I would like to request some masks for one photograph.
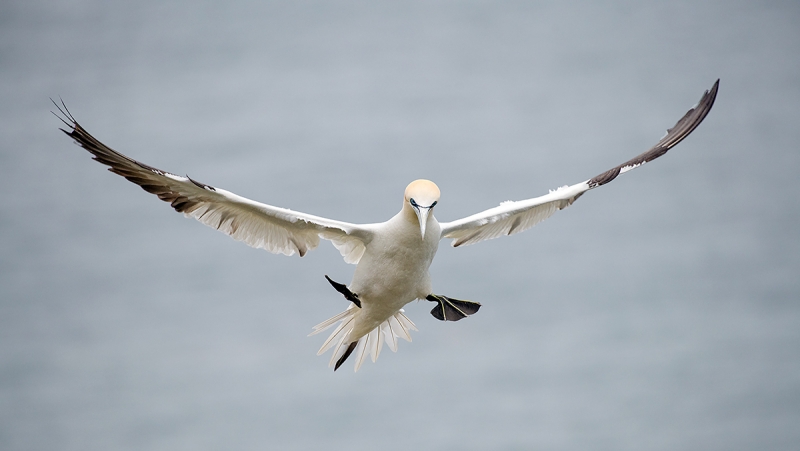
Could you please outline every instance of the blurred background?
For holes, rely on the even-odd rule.
[[[441,1],[376,2],[150,1],[11,1],[0,2],[0,382],[0,448],[7,450],[228,450],[298,449],[565,450],[795,450],[800,448],[800,183],[800,6],[794,1],[545,2]],[[454,250],[444,241],[431,270],[435,292],[483,303],[480,313],[458,323],[440,323],[429,314],[430,302],[411,303],[405,310],[420,332],[354,374],[351,361],[335,374],[316,353],[325,336],[306,337],[312,326],[348,306],[322,276],[347,283],[354,272],[327,241],[301,260],[252,249],[171,210],[167,205],[99,165],[61,133],[48,98],[63,99],[78,121],[100,140],[138,160],[266,203],[351,222],[382,222],[398,212],[406,184],[417,178],[432,178],[443,190],[436,217],[444,222],[588,179],[650,148],[718,79],[722,79],[716,104],[703,124],[668,155],[582,197],[575,205],[523,234]]]

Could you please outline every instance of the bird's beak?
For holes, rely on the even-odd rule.
[[[422,238],[424,241],[428,215],[429,215],[431,208],[429,207],[415,207],[414,210],[417,215],[419,222],[421,233]]]

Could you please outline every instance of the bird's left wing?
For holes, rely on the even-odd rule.
[[[188,177],[179,176],[141,163],[113,150],[95,138],[77,123],[62,102],[62,106],[56,105],[64,117],[56,115],[71,129],[63,131],[85,149],[93,155],[93,159],[108,166],[110,171],[120,175],[170,204],[175,210],[195,219],[255,248],[262,248],[272,253],[290,255],[297,253],[301,256],[318,246],[320,238],[330,240],[342,255],[347,263],[357,264],[373,234],[370,225],[360,225],[337,221],[260,203],[237,195],[228,191],[198,182]]]
[[[698,104],[687,112],[665,135],[657,144],[647,151],[628,161],[584,182],[559,188],[546,195],[521,201],[512,201],[502,202],[499,206],[453,222],[441,223],[442,238],[452,238],[454,247],[470,244],[520,232],[530,228],[553,215],[556,211],[566,208],[587,191],[610,182],[619,175],[640,166],[661,156],[691,133],[704,119],[713,105],[718,90],[719,79],[709,91],[705,91]]]

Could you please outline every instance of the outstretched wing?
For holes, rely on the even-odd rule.
[[[660,141],[649,150],[626,162],[584,182],[551,190],[549,194],[528,200],[503,202],[499,206],[456,221],[440,224],[443,238],[452,238],[454,247],[471,244],[505,235],[509,235],[523,231],[550,217],[558,210],[566,208],[587,191],[610,182],[619,175],[660,157],[690,134],[704,119],[714,104],[719,84],[717,79],[710,91],[706,91],[696,106],[689,110],[666,134]]]
[[[342,255],[347,263],[357,264],[372,236],[371,227],[332,220],[260,203],[214,187],[143,164],[113,150],[95,138],[78,124],[63,103],[56,106],[64,117],[56,115],[68,126],[69,130],[61,129],[82,147],[93,155],[93,159],[110,167],[110,171],[120,175],[170,204],[175,210],[195,219],[255,248],[262,248],[270,252],[289,256],[297,253],[302,257],[308,251],[317,247],[321,238],[330,240]]]

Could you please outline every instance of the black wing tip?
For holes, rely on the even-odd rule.
[[[175,192],[165,185],[149,180],[137,171],[142,170],[161,176],[168,174],[172,176],[175,175],[137,161],[113,150],[95,138],[80,126],[61,98],[59,103],[50,98],[58,113],[50,111],[70,129],[58,128],[68,136],[73,139],[76,144],[89,152],[94,160],[101,164],[108,166],[108,170],[125,178],[131,182],[138,185],[151,194],[156,194],[162,200],[169,203],[179,212],[191,211],[195,206],[197,202],[191,201],[186,197]],[[195,185],[205,190],[216,191],[215,187],[189,179]]]
[[[693,123],[688,131],[685,132],[683,137],[688,136],[705,118],[712,108],[715,102],[719,87],[720,79],[718,78],[709,90],[706,90],[696,106],[689,110],[685,116],[674,128],[676,128],[687,117],[695,116]],[[681,141],[679,140],[669,147],[672,147]]]
[[[719,87],[720,79],[718,78],[712,86],[710,90],[706,90],[697,107],[692,110],[700,108],[704,110],[701,118],[699,118],[697,125],[702,121],[714,105],[718,91]]]
[[[86,135],[93,140],[95,139],[83,129],[72,114],[61,97],[59,97],[59,102],[56,102],[52,97],[50,100],[56,108],[58,112],[50,110],[52,114],[68,127],[68,129],[60,128],[58,129],[74,140],[76,144],[87,149],[88,151]]]
[[[60,120],[68,127],[74,132],[78,125],[74,117],[69,110],[65,103],[61,97],[59,97],[60,105],[53,98],[49,98],[60,114],[60,115],[54,111],[51,110],[51,113]],[[61,130],[68,134],[72,133],[64,130],[60,129]]]
[[[714,104],[719,88],[720,79],[718,78],[709,90],[704,91],[703,95],[696,105],[690,109],[672,128],[668,129],[667,134],[654,147],[621,165],[604,172],[586,182],[591,189],[604,185],[614,180],[620,173],[622,169],[628,166],[638,166],[653,160],[663,155],[670,149],[679,143],[696,129],[709,113]]]

